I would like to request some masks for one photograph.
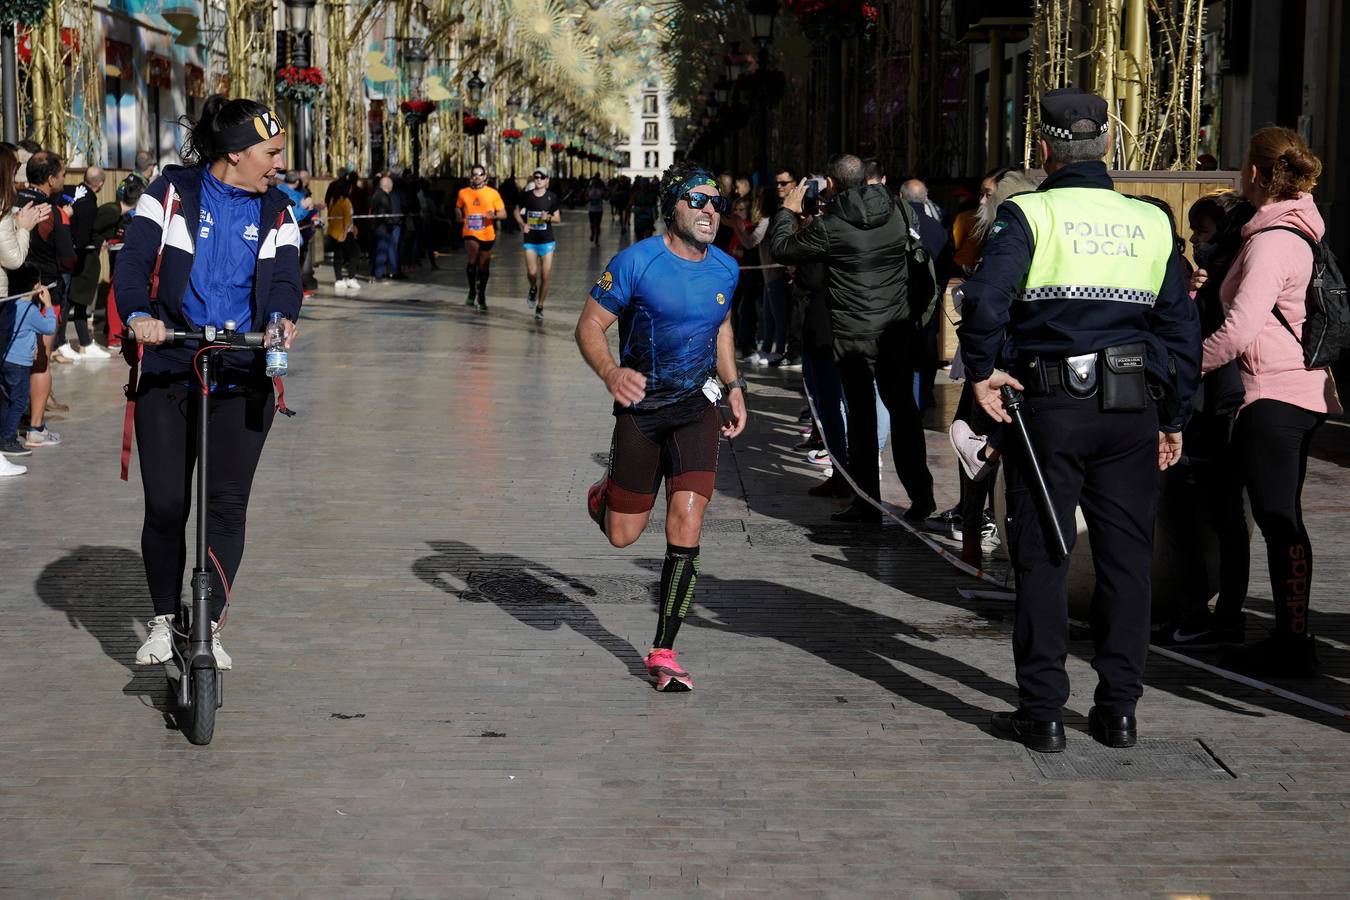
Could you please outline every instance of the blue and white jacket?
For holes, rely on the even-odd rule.
[[[184,299],[196,258],[194,253],[204,167],[169,166],[145,189],[127,228],[113,277],[118,309],[124,320],[138,312],[157,316],[170,329],[197,330],[201,323],[191,322],[184,310]],[[289,198],[274,186],[261,196],[260,232],[252,295],[252,322],[263,324],[274,310],[293,321],[299,320],[302,297],[300,270],[300,234]],[[140,365],[144,374],[178,374],[191,372],[194,347],[146,347]],[[261,354],[228,353],[225,369],[250,376],[248,381],[266,382]],[[163,248],[155,300],[151,299],[156,259]]]

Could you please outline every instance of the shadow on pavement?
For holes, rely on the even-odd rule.
[[[551,631],[565,625],[614,656],[635,678],[648,679],[642,656],[630,642],[606,629],[588,606],[570,595],[568,591],[587,597],[597,597],[597,589],[590,584],[535,561],[508,554],[485,552],[461,541],[427,541],[434,554],[414,561],[412,571],[420,580],[466,602],[491,602],[520,622],[538,630]]]
[[[85,630],[96,639],[105,655],[126,667],[131,678],[123,690],[124,694],[137,697],[164,716],[166,727],[173,728],[172,707],[162,666],[138,666],[134,655],[145,635],[136,626],[152,614],[141,556],[121,547],[85,545],[77,548],[45,567],[36,580],[35,591],[45,605],[65,614],[71,627]]]

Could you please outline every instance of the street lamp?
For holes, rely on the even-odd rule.
[[[420,92],[422,80],[429,57],[428,53],[421,41],[409,39],[405,42],[402,51],[402,57],[409,83],[410,99],[415,99]],[[410,129],[412,160],[412,170],[414,175],[420,174],[421,140],[421,127],[426,118],[423,114],[414,113],[407,119]]]
[[[774,24],[774,20],[778,12],[779,6],[778,0],[747,0],[747,10],[750,15],[753,39],[761,48],[765,48],[772,43]]]
[[[317,0],[284,0],[287,26],[290,33],[290,42],[289,64],[297,68],[310,68],[310,52],[312,19]],[[296,168],[307,169],[311,142],[308,136],[308,104],[293,102],[294,152],[292,157]]]
[[[409,39],[404,45],[402,53],[403,61],[412,93],[419,93],[429,56],[421,41]]]
[[[467,93],[470,104],[476,108],[481,102],[486,83],[481,77],[478,70],[474,70],[471,77],[466,84]]]
[[[753,38],[759,50],[757,74],[763,84],[769,68],[769,48],[773,40],[774,20],[778,11],[778,0],[748,0],[747,9],[750,14]],[[769,104],[764,97],[756,104],[759,108],[760,145],[762,172],[762,183],[767,184],[772,175],[768,156],[769,152],[769,133],[768,108]]]

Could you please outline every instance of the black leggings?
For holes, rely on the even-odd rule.
[[[344,280],[343,272],[345,268],[347,277],[354,277],[356,273],[356,240],[351,237],[341,241],[331,237],[325,237],[326,250],[332,254],[332,259],[335,281]]]
[[[139,389],[135,415],[136,438],[145,498],[142,550],[155,616],[177,613],[188,550],[185,533],[193,496],[193,471],[196,463],[197,387],[150,382]],[[219,392],[211,397],[208,488],[209,512],[207,524],[208,544],[223,568],[228,582],[233,583],[244,552],[246,514],[253,477],[276,410],[270,383],[263,390]],[[225,591],[214,565],[207,561],[212,578],[212,619],[218,621],[225,605]]]
[[[1313,572],[1312,548],[1302,519],[1301,498],[1312,436],[1327,417],[1281,401],[1262,398],[1239,412],[1233,441],[1240,458],[1253,515],[1266,543],[1277,633],[1298,636],[1308,634],[1309,599]]]

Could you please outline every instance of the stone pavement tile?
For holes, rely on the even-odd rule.
[[[1229,781],[1046,781],[1025,750],[987,734],[987,714],[1015,702],[1007,602],[961,600],[955,588],[973,585],[901,529],[843,529],[826,522],[832,504],[803,496],[819,474],[789,451],[799,399],[790,373],[753,372],[751,431],[723,451],[697,599],[679,645],[700,689],[687,696],[657,695],[635,676],[654,627],[651,594],[664,547],[659,527],[626,552],[611,549],[581,512],[586,486],[601,473],[611,425],[603,390],[578,359],[568,325],[603,258],[561,249],[553,314],[542,330],[505,299],[522,285],[516,254],[499,254],[493,308],[485,317],[457,306],[453,267],[438,287],[403,285],[311,301],[287,396],[302,414],[275,427],[257,477],[247,549],[224,642],[236,658],[213,745],[194,749],[164,723],[169,706],[161,673],[132,665],[148,611],[139,566],[140,487],[110,475],[120,432],[119,370],[81,366],[61,370],[67,443],[0,487],[8,523],[0,533],[0,684],[0,890],[24,895],[167,895],[182,887],[161,862],[168,851],[232,895],[404,897],[977,897],[1346,894],[1350,796],[1345,727],[1330,718],[1154,657],[1139,717],[1148,739],[1201,739],[1237,776]],[[1328,585],[1341,577],[1347,510],[1333,500],[1345,477],[1320,458],[1310,465],[1308,515]],[[1312,685],[1322,697],[1343,697],[1350,608],[1329,590],[1321,605],[1333,675]],[[1085,634],[1071,646],[1070,741],[1083,743],[1094,675]],[[1253,617],[1270,608],[1258,541],[1253,556]],[[932,456],[942,491],[954,485],[943,434],[932,433]],[[885,498],[904,502],[887,465]]]

